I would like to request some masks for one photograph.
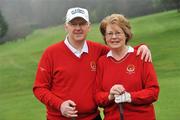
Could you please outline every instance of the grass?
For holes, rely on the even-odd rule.
[[[40,30],[35,30],[32,34],[23,39],[20,39],[15,42],[9,42],[0,46],[0,120],[41,120],[45,119],[45,109],[44,105],[39,102],[32,94],[32,86],[34,81],[37,64],[44,49],[51,44],[52,44],[64,39],[66,33],[64,31],[62,26],[59,26]],[[179,113],[180,105],[180,101],[179,103],[180,95],[178,92],[180,89],[180,64],[179,60],[180,56],[179,52],[180,50],[179,46],[180,44],[180,15],[175,11],[166,12],[132,19],[131,20],[134,36],[134,37],[130,44],[135,45],[142,43],[144,43],[148,45],[152,52],[153,58],[153,62],[156,69],[159,80],[161,90],[160,91],[159,100],[155,104],[157,120],[179,120],[180,111]],[[98,30],[98,24],[93,24],[90,32],[87,38],[103,43],[101,36]]]

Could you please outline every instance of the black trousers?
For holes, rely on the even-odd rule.
[[[95,116],[97,117],[92,120],[102,120],[100,115],[97,115],[99,116]]]

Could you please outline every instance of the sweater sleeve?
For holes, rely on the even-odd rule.
[[[103,77],[102,79],[103,73],[103,67],[101,63],[102,63],[101,60],[99,60],[97,66],[96,82],[95,85],[95,100],[98,106],[103,107],[104,107],[110,104],[111,102],[111,100],[110,102],[108,98],[109,92],[103,90],[102,85],[102,81]]]
[[[109,51],[110,49],[105,45],[102,46],[101,55],[100,56],[106,55]]]
[[[39,100],[47,106],[53,107],[55,109],[60,110],[60,106],[63,101],[58,97],[50,91],[51,87],[52,79],[53,79],[52,74],[52,62],[50,58],[50,55],[48,55],[48,51],[45,51],[39,63],[37,70],[36,77],[33,88],[33,92],[34,94],[37,98]]]
[[[144,63],[142,71],[143,72],[142,79],[143,89],[138,91],[131,92],[132,103],[137,104],[150,104],[158,99],[159,89],[159,85],[158,83],[156,74],[153,66],[152,63],[148,62],[144,62],[143,65]]]

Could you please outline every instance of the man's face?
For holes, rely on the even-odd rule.
[[[88,31],[89,33],[90,27],[89,23],[88,23],[82,18],[76,18],[74,19],[69,22],[65,24],[65,28],[68,33],[68,35],[69,39],[75,42],[78,41],[84,41],[86,38]]]

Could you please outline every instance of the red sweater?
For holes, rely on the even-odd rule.
[[[97,104],[103,107],[104,107],[105,120],[119,120],[120,118],[120,114],[118,105],[113,101],[109,101],[108,98],[109,92],[111,88],[114,84],[122,84],[126,90],[126,91],[130,93],[131,95],[132,102],[130,103],[123,103],[124,115],[124,120],[155,120],[155,115],[153,105],[152,103],[157,100],[159,91],[159,86],[157,81],[157,77],[154,69],[152,63],[148,62],[145,62],[140,59],[141,56],[136,57],[136,49],[134,52],[130,53],[127,54],[124,58],[119,61],[117,61],[111,57],[103,56],[99,59],[97,68],[96,89],[96,93],[95,97]]]
[[[47,48],[43,54],[38,66],[35,83],[33,89],[34,94],[40,101],[46,105],[47,111],[47,120],[69,120],[62,116],[60,110],[60,104],[66,100],[71,100],[75,102],[77,106],[78,114],[78,120],[90,120],[96,117],[100,113],[97,109],[97,105],[93,99],[93,86],[95,81],[96,69],[96,63],[98,58],[103,55],[107,53],[108,49],[106,47],[94,42],[87,41],[88,49],[88,53],[83,53],[80,58],[76,57],[63,42],[58,43]]]

